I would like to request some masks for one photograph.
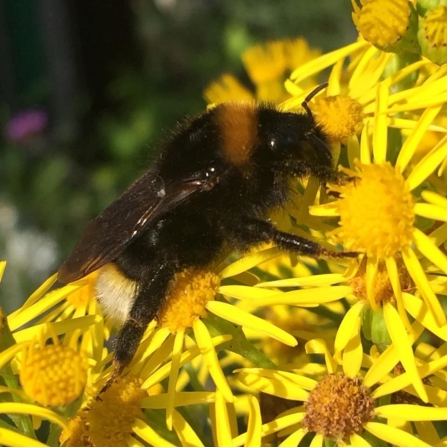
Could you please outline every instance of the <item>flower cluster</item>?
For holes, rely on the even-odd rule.
[[[338,183],[321,186],[313,177],[297,182],[294,204],[271,218],[280,229],[317,241],[324,247],[358,252],[358,258],[318,260],[283,253],[273,246],[262,246],[243,256],[232,254],[221,263],[179,274],[161,313],[149,326],[132,362],[119,379],[102,394],[98,394],[112,373],[111,327],[94,298],[95,273],[62,288],[54,288],[55,277],[48,279],[16,312],[1,318],[0,374],[3,378],[0,433],[1,445],[121,447],[128,446],[298,446],[443,446],[447,444],[447,323],[447,66],[446,62],[447,8],[442,1],[364,0],[353,2],[353,20],[361,35],[356,42],[326,54],[310,49],[303,39],[267,43],[247,50],[242,59],[256,90],[254,94],[228,73],[205,89],[205,96],[210,104],[233,100],[274,102],[281,110],[299,112],[304,99],[324,80],[329,84],[308,105],[327,136],[340,174]]]

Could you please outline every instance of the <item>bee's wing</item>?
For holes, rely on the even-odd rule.
[[[140,234],[153,220],[170,211],[183,202],[194,193],[208,188],[206,181],[201,178],[200,173],[165,186],[163,180],[158,176],[148,172],[140,178],[125,191],[121,197],[114,202],[86,226],[81,238],[70,256],[59,269],[58,280],[63,283],[68,283],[79,279],[96,270],[120,255],[132,240]]]

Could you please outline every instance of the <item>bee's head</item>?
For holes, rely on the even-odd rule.
[[[315,122],[311,113],[302,114],[278,111],[270,106],[261,106],[258,112],[259,146],[256,155],[262,163],[269,165],[275,170],[291,175],[300,176],[311,174],[322,180],[327,180],[333,175],[332,156],[325,133]]]

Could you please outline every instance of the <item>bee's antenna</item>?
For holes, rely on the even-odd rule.
[[[308,101],[309,102],[322,90],[328,87],[328,82],[325,82],[316,87],[304,100],[301,105],[305,110],[309,118],[309,119],[314,120],[313,115],[308,105]]]

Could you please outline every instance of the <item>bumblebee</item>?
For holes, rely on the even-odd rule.
[[[321,256],[342,257],[356,254],[327,251],[315,242],[278,230],[267,218],[273,209],[286,206],[291,197],[290,181],[292,177],[314,176],[322,182],[337,180],[327,136],[315,120],[308,103],[316,93],[327,85],[322,84],[303,101],[304,113],[281,112],[272,105],[237,102],[222,103],[195,118],[184,121],[160,147],[153,166],[137,180],[114,202],[86,226],[80,240],[57,274],[61,283],[73,282],[100,268],[96,287],[98,298],[106,314],[123,323],[117,339],[114,355],[115,369],[109,385],[131,361],[147,327],[162,307],[177,273],[185,269],[205,267],[220,257],[225,249],[243,252],[260,243],[273,242],[282,250],[317,258]]]

